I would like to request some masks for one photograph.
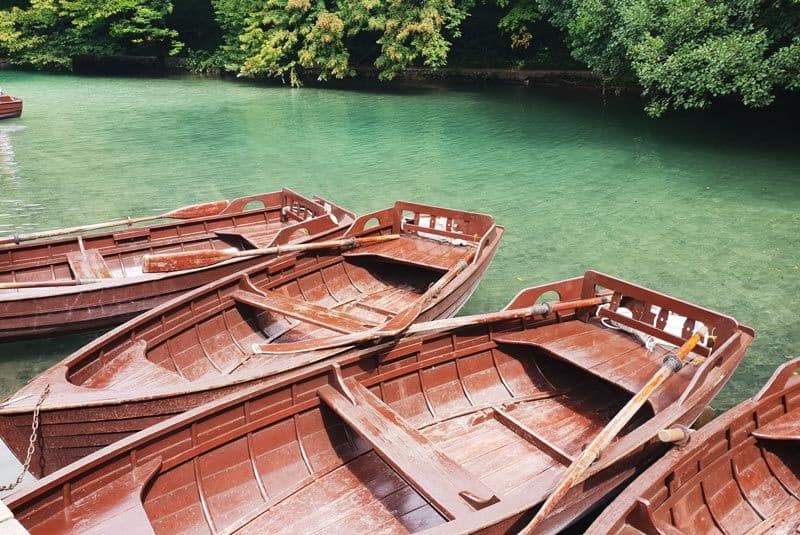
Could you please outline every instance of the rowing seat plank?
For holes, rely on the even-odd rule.
[[[779,417],[765,425],[758,428],[752,432],[752,435],[760,439],[775,440],[792,440],[796,441],[800,440],[800,423],[795,414],[788,413]]]
[[[94,249],[88,250],[67,252],[66,257],[74,276],[78,279],[111,279],[112,275],[109,268],[98,251]]]
[[[276,293],[270,293],[267,297],[243,290],[237,290],[232,294],[233,300],[261,309],[275,312],[341,333],[352,333],[364,331],[369,324],[363,320],[352,315],[330,309],[305,301],[289,298]]]
[[[221,238],[233,238],[241,240],[248,248],[253,249],[265,248],[269,246],[276,232],[275,230],[248,230],[240,229],[236,231],[216,231],[215,234]]]
[[[160,456],[117,477],[109,483],[83,498],[77,500],[66,509],[64,515],[52,515],[46,524],[42,524],[36,527],[41,533],[69,533],[92,534],[125,533],[133,527],[140,533],[153,533],[149,519],[142,503],[141,496],[144,487],[161,469],[162,461]],[[113,509],[114,514],[109,516],[108,511]]]
[[[185,382],[185,379],[150,361],[146,356],[147,343],[143,340],[139,340],[117,355],[85,381],[82,386],[90,388],[129,391],[135,390],[139,388],[165,386]]]
[[[458,246],[435,240],[403,235],[398,239],[358,248],[344,253],[344,257],[376,257],[396,263],[420,266],[440,271],[447,271],[468,254],[472,249],[462,246]]]
[[[355,403],[330,385],[325,385],[318,390],[318,397],[367,442],[371,445],[379,456],[445,515],[452,519],[498,501],[493,491],[436,447],[433,443],[358,382],[348,379],[345,384]]]
[[[616,385],[633,394],[637,394],[650,378],[660,367],[664,349],[655,349],[649,352],[638,339],[618,330],[609,329],[599,324],[574,320],[522,331],[498,334],[492,337],[496,343],[540,347],[557,358],[574,364],[587,371]],[[664,409],[679,396],[682,388],[691,376],[692,370],[688,366],[676,374],[675,380],[666,383],[651,396],[648,401],[656,411]]]

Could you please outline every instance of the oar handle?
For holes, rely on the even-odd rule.
[[[45,281],[18,282],[4,283],[0,283],[0,290],[7,289],[30,289],[37,288],[60,287],[76,286],[80,285],[96,283],[106,281],[110,279],[72,279]]]

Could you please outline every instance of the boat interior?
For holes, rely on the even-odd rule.
[[[532,507],[544,499],[563,471],[631,396],[648,371],[659,368],[665,348],[647,349],[639,338],[599,321],[597,306],[539,317],[445,331],[349,355],[243,391],[157,425],[147,436],[136,435],[83,461],[80,470],[66,476],[52,478],[39,490],[35,508],[20,502],[11,504],[18,519],[32,532],[109,530],[115,526],[149,525],[157,533],[411,533],[453,524],[512,501]],[[657,318],[679,313],[688,325],[701,321],[730,337],[737,336],[731,319],[591,271],[582,277],[523,291],[509,306],[529,306],[554,294],[565,302],[608,289],[614,293],[606,318],[616,314],[613,304],[625,303],[642,312],[628,322],[668,339]],[[622,433],[623,437],[655,414],[672,406],[690,382],[693,371],[686,370],[671,376],[662,392],[640,411]],[[709,350],[724,339],[699,346],[695,356],[709,359],[698,366],[713,365]],[[658,317],[643,313],[658,306]]]
[[[322,199],[308,199],[288,189],[277,192],[235,199],[217,216],[120,229],[109,232],[66,237],[0,247],[0,283],[24,283],[77,280],[109,280],[155,278],[163,275],[142,273],[142,263],[144,254],[168,253],[206,249],[232,249],[245,250],[269,246],[280,230],[317,218],[334,218],[346,222],[352,215]],[[6,294],[31,293],[31,289],[0,289],[0,297]],[[304,238],[301,230],[296,238]]]
[[[797,535],[800,531],[800,381],[796,380],[800,365],[800,360],[788,372],[794,372],[797,385],[784,391],[776,385],[769,391],[763,393],[756,404],[747,402],[744,412],[736,408],[737,415],[727,427],[722,428],[696,452],[682,458],[660,484],[650,491],[647,499],[640,499],[629,520],[628,533],[646,533],[656,529],[668,535],[684,533],[733,534],[774,534]]]
[[[277,369],[286,367],[286,355],[276,359],[253,355],[252,345],[317,339],[363,331],[381,325],[414,304],[426,290],[461,260],[478,257],[475,253],[495,235],[491,217],[399,202],[394,208],[363,216],[355,221],[345,236],[377,235],[399,232],[401,238],[343,251],[325,250],[283,256],[278,260],[221,281],[214,291],[195,292],[180,304],[138,320],[116,343],[106,344],[68,364],[68,381],[82,387],[123,392],[186,388],[238,377],[261,375],[273,364]],[[429,221],[444,220],[445,230],[439,230]],[[431,227],[420,231],[417,222],[427,219]],[[398,217],[406,217],[405,224],[400,224]]]

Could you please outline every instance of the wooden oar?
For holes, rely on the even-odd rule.
[[[82,232],[115,226],[130,225],[136,223],[161,219],[190,219],[202,217],[208,217],[220,214],[230,203],[226,200],[221,200],[182,207],[163,214],[133,218],[61,229],[25,234],[16,234],[12,236],[0,237],[0,244],[17,243],[38,239]]]
[[[112,280],[110,279],[64,279],[62,280],[40,281],[22,282],[0,283],[0,290],[5,289],[24,289],[35,288],[58,287],[78,286],[79,285],[90,284]]]
[[[209,249],[171,253],[144,255],[143,260],[143,272],[150,273],[171,272],[205,267],[235,258],[287,253],[292,252],[334,248],[353,248],[396,239],[401,237],[397,234],[360,238],[351,237],[351,238],[310,243],[282,245],[268,248],[245,250],[230,249],[220,250]]]
[[[252,348],[254,353],[261,354],[284,354],[328,349],[387,338],[393,338],[399,336],[411,327],[413,323],[429,302],[437,297],[444,287],[448,284],[468,267],[477,252],[473,250],[466,257],[461,259],[411,305],[388,321],[372,329],[348,335],[340,335],[326,338],[278,344],[254,344]]]
[[[674,353],[670,352],[664,357],[662,366],[636,395],[629,401],[592,441],[581,454],[568,468],[564,476],[539,510],[534,518],[520,531],[520,535],[530,535],[553,510],[566,493],[576,484],[580,482],[582,476],[590,466],[639,410],[658,387],[664,383],[672,374],[680,370],[684,364],[686,358],[700,341],[708,332],[704,325],[697,331]]]
[[[410,325],[400,332],[406,335],[413,335],[422,333],[471,325],[489,324],[493,322],[524,318],[567,310],[598,305],[610,302],[611,295],[603,295],[591,298],[562,302],[552,302],[536,304],[531,307],[507,310],[491,313],[442,319]],[[322,339],[285,343],[255,344],[251,347],[255,353],[264,354],[290,354],[307,351],[313,351],[362,343],[384,337],[392,337],[397,336],[396,329],[392,330],[390,325],[394,319],[375,329],[349,335],[344,335]],[[402,321],[408,321],[407,317]]]

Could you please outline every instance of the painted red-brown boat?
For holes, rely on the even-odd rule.
[[[758,534],[797,535],[800,531],[800,359],[795,359],[780,367],[756,396],[731,409],[689,436],[688,444],[673,449],[636,479],[610,505],[591,527],[588,533],[601,534]]]
[[[23,104],[23,100],[0,91],[0,119],[15,118],[22,116]]]
[[[33,533],[153,532],[158,533],[514,533],[530,518],[580,450],[660,366],[666,347],[647,349],[639,339],[611,325],[624,325],[678,345],[702,321],[718,338],[695,348],[692,363],[670,377],[592,468],[586,480],[574,488],[541,528],[545,534],[567,526],[633,474],[638,464],[662,449],[652,438],[664,426],[692,422],[730,377],[752,340],[754,332],[728,317],[593,271],[584,276],[522,291],[508,308],[530,307],[550,291],[558,293],[561,311],[493,322],[498,313],[468,318],[464,327],[403,339],[347,353],[262,382],[152,426],[55,473],[7,502],[19,521]],[[614,292],[609,308],[578,307],[578,301],[606,290]],[[661,329],[675,317],[684,327],[679,336]],[[621,314],[620,304],[633,311],[633,319]]]
[[[355,219],[352,214],[322,199],[308,199],[288,189],[221,202],[218,215],[141,227],[126,228],[89,235],[53,238],[0,246],[0,288],[5,284],[34,287],[0,289],[0,340],[62,334],[111,326],[120,323],[181,293],[247,267],[263,263],[264,257],[241,258],[200,269],[169,273],[142,273],[142,261],[145,254],[208,249],[249,249],[281,243],[319,240],[346,228]]]
[[[325,350],[299,349],[293,354],[258,354],[253,345],[308,344],[365,333],[383,332],[381,326],[453,316],[471,295],[493,258],[504,230],[487,215],[401,202],[393,207],[360,217],[344,233],[345,237],[399,234],[400,238],[346,251],[329,249],[283,255],[276,261],[261,263],[177,298],[113,330],[35,378],[0,407],[0,434],[18,458],[25,459],[33,410],[47,384],[50,391],[41,408],[39,442],[30,472],[42,476],[151,424],[274,374],[343,352],[346,347],[331,347]]]

